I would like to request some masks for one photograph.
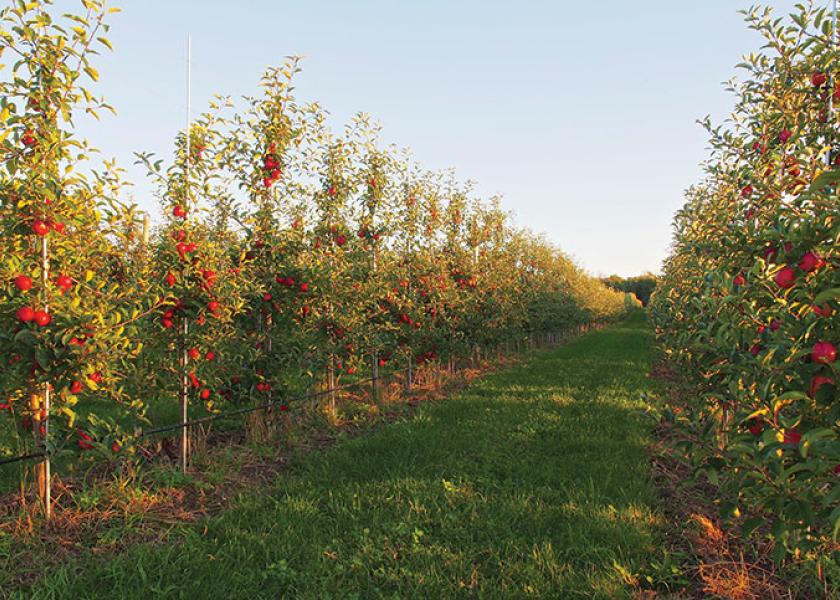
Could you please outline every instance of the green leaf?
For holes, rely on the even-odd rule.
[[[829,518],[829,522],[832,527],[832,538],[835,542],[838,540],[838,536],[840,536],[840,507],[836,507],[832,512]]]
[[[821,305],[826,302],[840,296],[840,288],[831,288],[821,292],[816,296],[814,300],[814,304]]]
[[[748,519],[741,525],[741,529],[742,537],[745,539],[749,538],[756,529],[762,525],[766,523],[765,519],[760,517],[753,517]]]

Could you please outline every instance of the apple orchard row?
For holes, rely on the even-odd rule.
[[[157,187],[162,217],[152,232],[137,207],[127,203],[119,166],[106,160],[96,172],[74,167],[91,158],[87,143],[74,135],[71,119],[85,111],[98,114],[111,108],[85,88],[99,77],[91,61],[106,41],[108,8],[100,0],[88,0],[89,10],[71,22],[48,19],[50,3],[34,2],[2,9],[0,51],[9,67],[0,97],[2,172],[0,179],[0,360],[0,453],[9,455],[44,446],[51,452],[126,453],[132,431],[147,422],[160,404],[176,406],[179,392],[188,394],[191,408],[210,413],[257,399],[275,398],[317,383],[331,370],[337,379],[363,376],[376,368],[420,368],[494,349],[508,349],[532,336],[608,319],[625,311],[625,297],[591,278],[545,240],[513,226],[496,201],[482,202],[449,174],[427,173],[402,152],[382,146],[367,115],[360,115],[341,133],[331,132],[318,102],[300,103],[291,93],[297,60],[266,70],[258,95],[235,103],[220,97],[177,138],[171,162],[138,154]]]
[[[673,249],[651,306],[659,339],[674,365],[680,366],[694,393],[675,406],[671,416],[685,431],[679,447],[692,462],[696,473],[716,487],[722,513],[749,534],[771,540],[777,560],[789,553],[823,562],[836,555],[840,515],[840,411],[837,348],[840,343],[840,203],[838,197],[840,74],[836,70],[838,52],[832,38],[831,17],[821,9],[800,9],[788,20],[775,21],[763,7],[746,12],[748,26],[762,34],[767,44],[761,52],[747,56],[740,66],[744,77],[730,86],[737,99],[733,118],[726,127],[715,127],[706,121],[712,148],[703,182],[688,190],[686,204],[675,216]]]

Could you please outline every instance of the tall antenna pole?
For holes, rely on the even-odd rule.
[[[180,361],[181,366],[179,395],[181,414],[180,465],[182,472],[186,472],[189,459],[189,438],[187,426],[188,418],[188,392],[187,371],[189,360],[187,348],[187,340],[189,325],[187,318],[183,316],[181,327]],[[190,180],[191,146],[191,35],[187,35],[187,77],[186,94],[187,98],[186,117],[185,176],[185,194],[184,207],[186,214],[190,215]]]
[[[191,35],[188,33],[187,40],[186,80],[186,158],[185,162],[186,188],[186,197],[187,205],[185,209],[189,209],[190,192],[189,187],[190,164],[191,160],[190,150],[191,142]]]
[[[831,52],[835,54],[836,50],[838,37],[837,28],[838,0],[833,0],[832,13],[831,46]],[[832,122],[834,113],[833,92],[829,87],[828,94],[828,122]],[[834,148],[830,147],[825,157],[826,166],[830,166],[833,158]],[[832,73],[829,77],[829,82],[836,87],[838,83],[831,78]],[[832,57],[831,66],[833,72],[834,57]],[[834,140],[826,140],[832,142]]]

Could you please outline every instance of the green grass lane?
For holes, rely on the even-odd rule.
[[[225,512],[198,525],[183,526],[167,543],[138,546],[117,557],[88,558],[53,573],[25,597],[192,598],[454,598],[461,597],[620,598],[632,594],[616,566],[635,572],[656,549],[658,520],[645,446],[648,427],[640,414],[649,366],[649,331],[641,313],[619,325],[587,335],[565,347],[537,355],[519,367],[485,377],[447,401],[426,404],[408,420],[343,443],[323,453],[303,457],[269,489],[239,496]]]

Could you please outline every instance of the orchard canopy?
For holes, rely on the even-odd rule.
[[[712,151],[706,164],[706,179],[688,191],[684,207],[675,215],[673,248],[651,306],[657,334],[671,361],[682,366],[684,376],[695,384],[696,393],[687,409],[674,417],[688,429],[684,448],[699,472],[720,489],[719,500],[725,517],[745,517],[744,532],[760,531],[776,541],[774,552],[778,559],[788,551],[830,555],[840,527],[840,404],[837,400],[840,290],[840,214],[840,138],[837,109],[840,104],[840,70],[831,13],[822,8],[801,7],[788,19],[776,19],[769,9],[755,8],[746,13],[747,24],[763,36],[766,46],[739,65],[742,78],[730,86],[736,101],[732,118],[722,127],[706,121]]]
[[[381,145],[371,117],[361,113],[340,132],[329,130],[321,104],[297,100],[291,83],[299,68],[297,58],[265,70],[256,95],[245,98],[236,111],[228,99],[217,98],[174,139],[174,159],[168,163],[148,154],[138,155],[157,187],[160,212],[149,219],[128,198],[120,167],[108,161],[89,171],[95,157],[89,144],[74,133],[75,116],[112,110],[95,92],[97,52],[110,48],[107,17],[112,10],[101,0],[85,0],[83,14],[55,17],[48,2],[12,3],[0,12],[0,55],[6,64],[0,90],[2,168],[0,175],[0,352],[0,457],[40,451],[54,457],[128,454],[138,428],[177,419],[179,401],[193,414],[207,414],[308,389],[325,376],[359,378],[381,369],[417,368],[525,343],[533,337],[612,319],[636,304],[583,271],[542,237],[516,227],[495,199],[482,200],[450,173],[431,173],[412,161],[409,153]]]

